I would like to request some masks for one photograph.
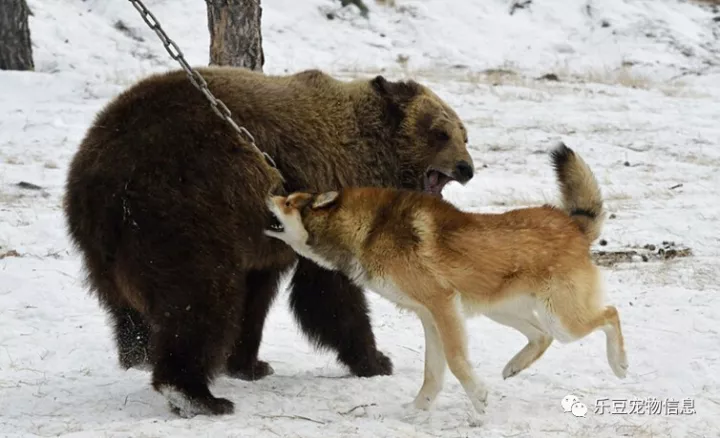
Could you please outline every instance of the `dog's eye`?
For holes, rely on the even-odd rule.
[[[292,206],[290,205],[290,201],[288,199],[285,203],[286,208],[287,207],[288,207]]]

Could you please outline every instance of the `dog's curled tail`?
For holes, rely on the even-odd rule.
[[[599,185],[592,171],[582,158],[561,142],[551,151],[551,158],[561,193],[562,208],[578,225],[591,242],[595,241],[600,235],[605,217],[605,213],[603,200]]]

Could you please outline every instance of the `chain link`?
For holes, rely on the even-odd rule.
[[[226,121],[238,134],[241,138],[245,138],[251,145],[256,150],[263,156],[270,166],[277,169],[277,165],[268,153],[263,151],[256,145],[255,140],[251,133],[244,127],[237,124],[232,118],[231,112],[227,106],[219,99],[215,97],[209,89],[206,80],[201,76],[199,72],[191,67],[186,60],[182,52],[176,43],[169,38],[154,15],[148,10],[141,0],[129,0],[138,11],[147,25],[157,34],[170,56],[179,63],[187,75],[189,80],[198,90],[202,92],[209,102],[212,110],[222,119]]]

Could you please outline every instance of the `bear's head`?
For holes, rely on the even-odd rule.
[[[387,117],[397,126],[395,143],[403,174],[401,178],[403,187],[427,192],[439,196],[447,183],[453,181],[466,184],[474,176],[474,165],[467,147],[468,138],[466,128],[454,110],[439,97],[428,88],[414,81],[396,82],[387,81],[383,76],[378,76],[371,80],[371,86],[384,100],[387,107]]]

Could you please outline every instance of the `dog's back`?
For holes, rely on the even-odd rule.
[[[538,207],[512,211],[499,215],[472,214],[470,223],[458,230],[442,230],[442,225],[436,228],[435,254],[429,262],[442,260],[441,272],[456,291],[460,292],[465,300],[479,306],[486,306],[511,297],[517,293],[526,293],[532,290],[539,294],[538,287],[552,278],[577,272],[595,270],[590,259],[588,240],[566,213],[554,207]]]

